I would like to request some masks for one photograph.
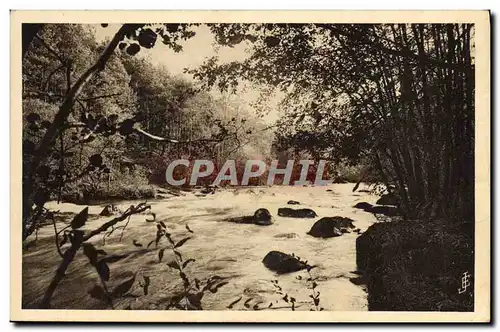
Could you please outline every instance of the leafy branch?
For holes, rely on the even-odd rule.
[[[145,203],[141,203],[136,206],[131,206],[121,215],[105,223],[96,229],[86,234],[80,228],[84,226],[88,219],[88,207],[85,208],[73,218],[69,226],[73,229],[64,236],[70,240],[71,245],[62,255],[62,260],[54,276],[45,292],[44,296],[40,304],[40,308],[50,308],[51,300],[56,289],[59,284],[64,278],[66,274],[66,270],[74,259],[76,254],[81,247],[87,248],[86,253],[92,263],[97,261],[93,254],[99,252],[93,250],[88,241],[95,236],[106,231],[111,227],[135,214],[141,213],[151,208]],[[99,274],[101,278],[106,277],[106,271],[110,271],[108,265],[99,265]],[[61,252],[61,245],[57,239],[56,244],[59,252]],[[55,236],[58,237],[60,232],[55,227]]]

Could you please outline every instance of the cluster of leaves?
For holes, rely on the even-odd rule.
[[[83,251],[90,263],[96,270],[99,276],[102,286],[96,285],[88,292],[91,297],[105,302],[114,308],[113,300],[123,297],[131,290],[136,278],[135,274],[130,278],[117,285],[111,292],[108,288],[107,283],[110,279],[110,269],[108,265],[109,263],[113,263],[123,258],[122,256],[114,256],[106,257],[106,252],[101,249],[97,249],[90,243],[83,243]],[[147,288],[149,285],[149,277],[144,276],[145,283],[143,286],[147,295]],[[104,257],[100,257],[100,255],[104,255]]]
[[[149,49],[154,47],[158,38],[160,38],[163,44],[167,46],[176,52],[182,52],[182,45],[178,42],[187,40],[195,36],[196,34],[191,28],[199,24],[171,23],[167,24],[126,24],[130,27],[125,33],[123,41],[118,45],[119,49],[125,52],[129,55],[136,55],[141,49],[141,47]],[[102,27],[107,27],[107,25],[103,23]]]
[[[206,292],[208,292],[216,294],[219,289],[228,283],[221,277],[216,275],[208,277],[205,281],[190,277],[187,273],[187,267],[196,261],[194,258],[184,258],[180,249],[192,237],[188,236],[176,241],[171,233],[168,232],[166,224],[162,221],[158,221],[156,224],[157,227],[155,239],[149,242],[147,248],[154,244],[158,251],[158,262],[161,263],[165,255],[165,250],[170,249],[174,255],[174,260],[167,262],[168,266],[177,273],[182,282],[183,290],[178,294],[174,294],[164,309],[197,310],[203,310],[201,302]],[[163,239],[167,239],[168,245],[163,247],[159,247]],[[194,233],[186,223],[185,229],[190,233]],[[137,246],[143,246],[138,243],[133,243]],[[153,213],[155,219],[156,217]]]

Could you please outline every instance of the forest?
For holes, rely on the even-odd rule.
[[[247,158],[269,162],[307,159],[330,162],[325,175],[336,183],[348,183],[353,193],[364,183],[373,194],[383,190],[395,200],[399,222],[372,225],[356,242],[357,267],[365,272],[370,310],[471,310],[474,295],[459,296],[451,292],[462,270],[473,268],[474,202],[474,50],[474,25],[468,24],[199,24],[170,23],[166,24],[122,24],[111,37],[98,41],[94,26],[67,24],[24,24],[22,36],[23,190],[22,234],[24,246],[48,225],[55,228],[57,213],[46,206],[51,202],[66,202],[84,206],[116,201],[140,201],[89,233],[79,230],[90,219],[88,209],[81,209],[62,233],[56,230],[55,243],[61,261],[39,307],[49,308],[52,296],[81,247],[104,284],[90,295],[113,304],[111,298],[126,295],[136,279],[127,279],[112,292],[106,288],[110,268],[90,239],[137,214],[147,213],[159,193],[180,191],[168,185],[164,174],[171,161],[205,159],[215,162],[214,176],[198,180],[196,188],[208,187],[226,160],[235,160],[239,179],[242,175]],[[217,55],[205,59],[201,65],[184,69],[185,76],[172,75],[166,66],[154,64],[141,54],[162,44],[166,51],[182,54],[185,42],[196,39],[199,27],[209,30],[218,48],[246,47],[246,58],[223,62]],[[228,282],[207,278],[205,287],[192,286],[181,265],[176,264],[185,292],[171,298],[172,308],[200,308],[204,292],[216,293]],[[164,223],[157,223],[156,246],[163,236],[172,244],[174,256],[187,240],[174,241]],[[260,95],[251,108],[239,95],[244,84],[257,87]],[[272,123],[266,120],[272,96],[281,96],[274,112],[280,115]],[[267,173],[249,182],[251,186],[266,187]],[[191,163],[178,174],[184,177],[192,171]],[[319,309],[319,297],[313,289],[314,308]],[[147,295],[148,276],[140,284]],[[186,183],[181,190],[190,191],[195,187]],[[293,178],[298,178],[301,169],[296,167]],[[219,190],[231,186],[224,180]],[[313,168],[307,179],[316,177]],[[104,22],[99,28],[111,29]]]

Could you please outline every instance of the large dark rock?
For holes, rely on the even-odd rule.
[[[301,270],[306,269],[307,265],[306,263],[302,262],[295,257],[284,253],[279,251],[270,251],[264,258],[262,262],[268,269],[273,271],[279,274],[294,272]]]
[[[100,213],[99,215],[102,216],[108,217],[113,215],[113,210],[111,205],[106,205]]]
[[[309,209],[299,209],[283,208],[279,208],[278,211],[278,216],[284,217],[301,218],[313,218],[317,217],[317,215],[313,210]]]
[[[398,196],[397,195],[393,193],[388,193],[390,194],[385,194],[380,197],[377,201],[376,204],[379,205],[388,205],[399,206],[400,201]]]
[[[112,204],[108,204],[110,205],[106,205],[100,213],[99,215],[102,216],[109,217],[115,215],[120,214],[120,211],[117,206],[116,206]]]
[[[365,202],[360,202],[355,205],[352,207],[365,210],[371,208],[372,206],[372,204]]]
[[[351,229],[354,229],[355,227],[352,219],[338,216],[334,217],[326,217],[322,218],[314,223],[308,234],[314,237],[325,238],[335,237],[340,236],[344,233],[350,233]]]
[[[262,226],[272,225],[273,224],[272,220],[272,216],[268,209],[261,208],[257,210],[256,210],[254,214],[255,215],[239,217],[229,219],[229,221],[242,224],[254,224]]]
[[[362,273],[368,292],[368,310],[376,311],[474,311],[474,297],[472,293],[468,296],[459,293],[457,289],[460,285],[460,278],[465,271],[474,271],[474,251],[473,236],[466,234],[460,226],[445,219],[435,220],[412,220],[412,222],[398,221],[390,223],[379,223],[371,225],[363,234],[356,239],[356,256],[357,270]]]
[[[254,223],[258,225],[271,225],[272,223],[272,218],[271,214],[268,209],[263,208],[259,208],[261,209],[256,210],[253,217],[254,217]]]

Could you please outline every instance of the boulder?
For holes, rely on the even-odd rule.
[[[102,216],[109,217],[114,215],[113,206],[111,205],[106,205],[100,213],[99,215]]]
[[[271,225],[272,223],[272,217],[268,209],[261,208],[257,210],[256,210],[253,217],[254,217],[254,223],[258,225]]]
[[[292,205],[300,205],[300,202],[292,200],[291,200],[287,202],[287,204]]]
[[[256,210],[254,214],[255,215],[232,218],[229,221],[242,224],[255,224],[261,226],[273,225],[272,224],[272,216],[269,211],[269,210],[263,208],[259,208],[261,209]]]
[[[400,201],[398,196],[397,195],[393,193],[388,193],[390,194],[385,194],[380,197],[377,201],[376,204],[379,205],[388,205],[399,206]]]
[[[325,238],[341,236],[344,233],[350,233],[350,230],[355,228],[354,224],[352,219],[338,216],[334,217],[326,217],[322,218],[314,223],[310,230],[307,234],[316,237]]]
[[[266,268],[279,274],[294,272],[306,269],[307,265],[306,263],[302,262],[295,257],[291,255],[278,251],[270,251],[264,258],[262,262]]]
[[[313,218],[317,217],[317,215],[313,210],[309,209],[299,209],[283,208],[279,208],[278,211],[278,215],[282,217],[303,218]]]
[[[360,202],[355,205],[352,207],[365,210],[370,208],[373,206],[369,203],[365,202]]]

